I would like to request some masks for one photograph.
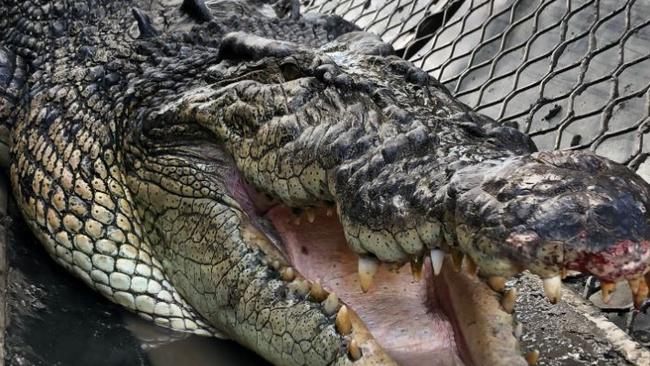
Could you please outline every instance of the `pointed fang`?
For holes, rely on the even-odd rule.
[[[451,252],[451,255],[453,267],[456,272],[460,271],[462,267],[463,255],[464,257],[463,253],[456,249],[452,248],[450,252]]]
[[[523,327],[522,323],[516,322],[516,325],[514,326],[513,335],[514,335],[516,339],[520,340],[522,336],[523,332]]]
[[[361,358],[362,355],[361,350],[359,346],[357,341],[354,339],[352,339],[349,344],[348,347],[348,353],[350,358],[355,361]]]
[[[373,279],[377,271],[379,266],[379,262],[376,258],[368,256],[360,256],[358,263],[358,272],[360,285],[363,292],[366,293],[369,289],[373,283]]]
[[[602,282],[601,285],[601,291],[602,301],[606,304],[608,304],[610,300],[612,291],[613,292],[614,290],[615,292],[616,284],[612,282]]]
[[[314,210],[313,210],[309,208],[305,210],[306,217],[308,222],[310,223],[314,223],[316,216]]]
[[[537,350],[532,350],[534,351],[530,351],[526,356],[526,360],[528,364],[528,365],[533,366],[538,364],[539,356],[539,351]]]
[[[465,272],[471,277],[475,277],[477,273],[478,269],[477,265],[474,261],[469,255],[465,255],[463,258]]]
[[[323,308],[325,312],[326,313],[330,315],[336,313],[339,307],[339,300],[338,296],[334,293],[330,293],[327,297],[323,302]]]
[[[560,274],[555,276],[543,279],[543,284],[544,292],[546,296],[552,304],[556,304],[561,298],[561,278]]]
[[[292,267],[285,267],[281,272],[281,277],[284,281],[289,282],[293,281],[295,278],[295,272]]]
[[[514,288],[510,288],[504,292],[501,302],[501,304],[503,308],[507,313],[512,314],[514,310],[517,294],[517,290]]]
[[[342,305],[337,314],[335,322],[336,328],[340,334],[345,335],[349,335],[352,331],[352,325],[348,309],[346,305]]]
[[[496,292],[503,292],[505,288],[506,283],[506,279],[504,277],[498,276],[491,276],[493,277],[489,277],[487,281],[490,288]]]
[[[633,292],[634,304],[636,309],[640,309],[640,308],[644,303],[648,295],[649,291],[649,289],[645,281],[641,279],[639,279],[639,283],[638,288],[636,292]]]
[[[420,281],[422,276],[422,269],[424,261],[424,257],[415,257],[411,259],[410,263],[412,275],[414,280],[416,281]]]
[[[441,270],[445,255],[445,252],[439,249],[432,249],[430,253],[430,258],[434,274],[435,276],[439,275]]]
[[[632,293],[636,295],[636,294],[639,290],[640,285],[641,281],[641,278],[634,278],[632,279],[628,279],[628,284],[630,288]]]

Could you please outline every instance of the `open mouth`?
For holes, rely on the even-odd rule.
[[[282,252],[287,266],[276,263],[284,280],[292,281],[289,287],[327,305],[329,294],[335,294],[343,306],[335,313],[337,330],[356,343],[348,357],[370,363],[385,352],[399,365],[433,365],[526,364],[520,352],[512,312],[514,297],[512,292],[496,293],[478,278],[468,262],[463,263],[461,272],[448,255],[435,276],[430,256],[423,263],[399,266],[379,263],[375,258],[360,258],[348,246],[334,206],[326,204],[301,210],[270,202],[238,178],[230,187],[234,196],[252,220],[256,228]],[[438,258],[433,261],[440,265]]]

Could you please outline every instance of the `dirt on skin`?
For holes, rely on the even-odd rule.
[[[517,320],[523,324],[523,330],[521,343],[523,349],[527,352],[537,349],[540,353],[538,365],[542,366],[577,365],[595,365],[599,366],[616,365],[632,365],[614,349],[601,330],[570,305],[563,301],[552,306],[543,293],[542,281],[537,277],[526,272],[513,282],[517,288],[519,295],[516,304],[515,311]]]

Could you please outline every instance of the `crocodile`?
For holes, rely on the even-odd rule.
[[[24,219],[52,258],[106,298],[162,326],[181,331],[233,339],[277,365],[450,365],[455,364],[526,365],[535,355],[522,356],[517,342],[522,331],[512,312],[516,291],[507,280],[526,269],[542,278],[549,302],[560,301],[562,277],[570,270],[598,276],[605,294],[619,281],[627,280],[638,306],[648,297],[650,254],[650,186],[630,169],[587,151],[538,152],[532,140],[513,126],[485,117],[453,98],[448,90],[427,73],[395,55],[391,45],[335,15],[301,14],[298,1],[236,0],[25,0],[2,0],[0,26],[0,113],[2,145],[0,162],[8,168],[13,194]]]

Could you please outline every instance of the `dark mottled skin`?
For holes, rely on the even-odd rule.
[[[206,4],[135,1],[2,1],[0,25],[0,118],[12,134],[11,177],[14,194],[30,226],[55,259],[105,296],[164,326],[200,333],[219,334],[235,339],[277,364],[350,364],[346,350],[349,339],[336,332],[333,314],[312,296],[306,296],[278,274],[287,263],[281,252],[254,228],[260,218],[251,217],[234,198],[233,177],[239,174],[255,188],[292,207],[336,204],[350,247],[358,253],[371,253],[386,262],[405,262],[436,247],[457,247],[474,259],[484,275],[509,275],[528,268],[543,276],[553,276],[568,268],[591,272],[609,280],[639,277],[649,262],[648,185],[628,169],[586,152],[535,153],[534,144],[522,133],[477,114],[450,96],[448,91],[427,74],[393,55],[389,46],[334,16],[299,15],[294,1],[281,1],[272,6],[261,1],[216,1]],[[388,362],[379,355],[364,357],[368,364]]]

